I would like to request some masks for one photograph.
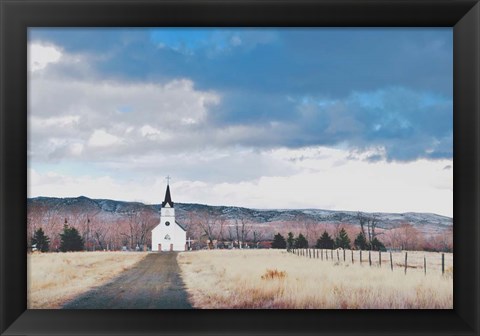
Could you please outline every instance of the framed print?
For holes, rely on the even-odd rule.
[[[479,275],[478,168],[480,6],[477,1],[241,2],[204,1],[30,2],[2,1],[1,48],[2,135],[1,206],[1,334],[389,334],[478,334]]]

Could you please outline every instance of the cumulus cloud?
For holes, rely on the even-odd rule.
[[[59,61],[62,55],[62,53],[58,47],[51,45],[44,45],[40,43],[30,43],[27,50],[28,68],[29,71],[32,72],[38,71],[44,69],[47,65],[51,63],[55,63]]]
[[[222,204],[256,207],[313,207],[373,211],[430,211],[445,214],[451,212],[452,183],[452,164],[452,115],[450,38],[437,33],[389,33],[312,30],[249,30],[201,31],[196,35],[187,30],[184,40],[162,30],[44,30],[32,31],[29,47],[29,132],[28,143],[30,196],[86,196],[156,202],[164,187],[163,175],[172,174],[179,202]],[[92,34],[100,34],[103,38],[91,39]],[[295,199],[287,198],[292,192],[299,196]],[[352,35],[363,37],[360,44]],[[376,49],[382,43],[385,52]]]
[[[58,158],[61,151],[65,156],[82,154],[90,158],[96,155],[99,148],[106,154],[117,155],[134,151],[141,155],[143,151],[147,152],[153,149],[162,150],[178,140],[172,138],[172,133],[176,133],[178,139],[183,135],[191,138],[189,133],[195,131],[194,127],[206,123],[208,107],[219,103],[220,97],[214,92],[196,90],[192,81],[184,78],[176,79],[164,84],[148,82],[135,83],[118,81],[73,79],[59,76],[55,69],[46,69],[41,73],[34,73],[30,79],[29,102],[29,148],[33,159]],[[75,151],[59,150],[71,142],[75,143]],[[62,141],[53,141],[56,137]]]

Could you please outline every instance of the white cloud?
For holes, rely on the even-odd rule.
[[[143,82],[114,81],[89,75],[85,77],[62,73],[65,66],[69,69],[88,68],[87,56],[62,52],[61,58],[46,58],[45,51],[60,50],[58,46],[50,45],[47,49],[37,48],[40,43],[33,42],[29,44],[32,59],[43,59],[43,64],[54,64],[42,71],[37,71],[29,77],[29,154],[35,161],[66,160],[81,155],[85,159],[96,161],[112,160],[135,153],[142,155],[165,150],[172,150],[181,146],[192,148],[206,144],[212,133],[199,131],[197,128],[205,124],[210,106],[219,104],[220,96],[214,92],[197,90],[191,80],[184,78],[175,79],[165,83]],[[98,156],[100,148],[102,155]]]
[[[30,72],[33,72],[44,69],[48,64],[52,63],[56,63],[61,60],[62,54],[60,48],[52,45],[45,45],[38,43],[29,43],[27,49],[28,68]]]
[[[149,139],[153,140],[157,140],[164,141],[172,138],[170,134],[167,132],[153,127],[149,125],[143,125],[139,130],[142,136]]]
[[[59,127],[63,128],[66,127],[72,127],[79,123],[80,115],[70,115],[56,116],[48,118],[39,118],[33,115],[29,119],[30,124],[32,128],[54,128]]]
[[[95,147],[100,147],[111,146],[119,144],[123,143],[122,142],[120,138],[114,135],[108,133],[103,129],[98,129],[100,130],[95,130],[91,136],[88,141],[88,145]]]

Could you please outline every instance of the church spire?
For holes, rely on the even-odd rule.
[[[170,188],[169,189],[169,184],[167,184],[167,187],[164,201],[162,203],[162,207],[165,207],[168,203],[169,205],[169,206],[173,208],[174,204],[171,199]]]

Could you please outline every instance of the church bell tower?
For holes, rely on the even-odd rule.
[[[167,184],[167,190],[166,188],[165,198],[161,206],[161,224],[163,224],[167,226],[169,226],[170,225],[166,223],[167,221],[170,223],[175,223],[175,213],[174,204],[172,200],[171,199],[171,195],[170,191],[169,184]]]
[[[167,177],[167,185],[164,200],[161,204],[160,213],[160,219],[159,223],[152,231],[152,251],[186,251],[186,229],[175,220],[175,210],[171,195],[169,183],[169,177]]]

